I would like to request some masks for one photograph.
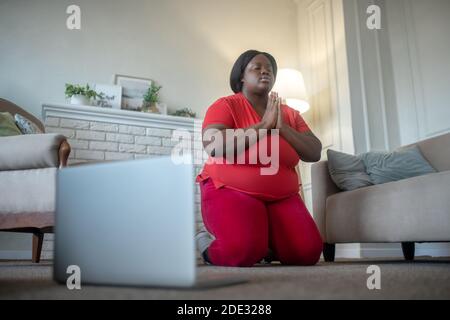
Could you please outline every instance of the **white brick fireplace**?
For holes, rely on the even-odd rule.
[[[191,145],[195,162],[194,169],[195,174],[191,182],[195,183],[195,177],[201,169],[208,157],[201,147],[201,119],[197,119],[139,112],[133,111],[102,108],[91,106],[81,106],[49,104],[44,104],[42,108],[42,114],[45,124],[46,132],[63,134],[67,137],[72,149],[69,159],[69,165],[73,165],[78,163],[137,159],[144,157],[155,157],[171,154],[173,147],[180,141],[172,141],[172,134],[174,130],[186,130],[192,135]],[[195,189],[195,211],[197,228],[202,225],[200,206],[200,191],[197,183]],[[43,258],[51,258],[53,249],[53,235],[47,235],[43,247]]]

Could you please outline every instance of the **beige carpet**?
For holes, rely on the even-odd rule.
[[[399,260],[368,261],[364,260],[340,261],[332,263],[321,262],[313,267],[292,267],[275,264],[269,265],[261,265],[251,268],[231,268],[204,266],[199,266],[199,277],[237,275],[248,279],[248,283],[225,287],[197,290],[186,290],[93,286],[82,286],[81,290],[69,291],[64,285],[60,285],[52,281],[52,261],[45,261],[38,265],[29,262],[7,261],[0,261],[0,299],[450,299],[450,259],[421,258],[412,263]],[[366,284],[368,276],[367,267],[372,264],[378,265],[381,270],[381,290],[368,290]]]

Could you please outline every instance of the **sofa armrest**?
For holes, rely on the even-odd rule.
[[[23,135],[3,137],[0,138],[0,171],[11,170],[21,170],[55,167],[60,167],[66,165],[70,151],[70,147],[63,135],[57,134],[31,134],[27,135]]]
[[[313,216],[321,235],[324,242],[327,242],[326,233],[326,201],[329,196],[337,193],[341,191],[335,184],[332,180],[329,174],[328,167],[328,161],[322,161],[312,164],[311,169],[312,194]]]

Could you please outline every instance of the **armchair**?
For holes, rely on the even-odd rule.
[[[396,181],[361,188],[351,191],[341,191],[335,184],[331,178],[328,169],[327,161],[322,161],[312,165],[312,194],[314,218],[321,234],[324,244],[323,252],[325,261],[335,261],[335,245],[341,243],[401,243],[403,253],[405,260],[413,260],[415,253],[415,243],[430,242],[450,242],[450,133],[423,140],[405,147],[417,145],[425,157],[437,172]]]
[[[71,148],[64,135],[43,133],[3,137],[0,137],[0,231],[33,233],[32,248],[32,261],[38,263],[40,259],[44,234],[53,232],[54,220],[55,198],[56,174],[58,169],[67,165],[67,161]],[[44,132],[44,125],[36,118],[18,106],[4,99],[0,99],[0,112],[8,112],[13,115],[20,114],[30,120]]]

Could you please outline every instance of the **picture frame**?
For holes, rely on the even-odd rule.
[[[100,94],[103,93],[104,97],[105,98],[96,100],[96,106],[102,107],[104,108],[121,109],[122,95],[122,87],[118,85],[99,84],[95,84],[95,91]]]
[[[142,108],[143,100],[144,95],[145,95],[152,83],[152,80],[144,78],[124,75],[118,74],[114,74],[114,84],[122,87],[122,91],[121,108],[131,110],[139,110]]]

